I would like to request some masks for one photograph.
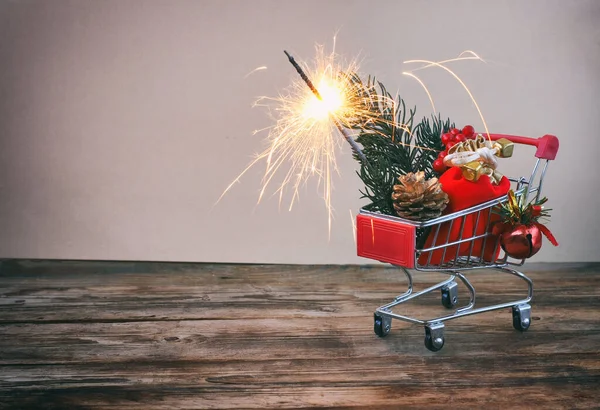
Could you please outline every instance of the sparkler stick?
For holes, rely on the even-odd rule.
[[[356,153],[362,162],[366,163],[367,160],[366,157],[354,139],[349,135],[347,131],[337,119],[330,114],[331,121],[332,120],[336,127],[342,135],[351,146],[352,150]],[[285,49],[284,52],[288,58],[290,62],[318,100],[323,101],[322,97],[318,90],[311,81],[300,66],[295,60],[293,56],[289,54]]]

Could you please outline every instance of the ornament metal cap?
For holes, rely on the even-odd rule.
[[[482,163],[477,160],[464,164],[461,168],[463,176],[466,180],[475,182],[479,179],[483,172],[483,167]]]
[[[511,141],[505,138],[500,138],[494,142],[494,147],[497,148],[497,156],[503,158],[507,158],[512,156],[513,154],[514,147],[514,143]]]

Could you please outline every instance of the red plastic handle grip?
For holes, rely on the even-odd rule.
[[[554,160],[557,154],[559,147],[559,141],[557,137],[553,135],[547,135],[537,138],[498,134],[489,134],[489,137],[493,140],[497,140],[501,138],[505,138],[515,143],[529,145],[537,147],[535,155],[538,158],[550,160]],[[487,137],[487,134],[482,134],[486,137]]]

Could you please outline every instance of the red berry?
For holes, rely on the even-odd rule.
[[[473,136],[475,132],[474,127],[470,125],[466,125],[462,130],[462,134],[464,134],[466,138],[469,138]]]
[[[453,146],[457,144],[457,142],[455,141],[451,141],[446,144],[446,149],[448,150],[453,147]]]
[[[453,136],[449,133],[442,134],[441,141],[444,145],[451,141]]]
[[[442,151],[438,154],[438,158],[443,160],[448,153],[447,151]]]
[[[458,128],[453,128],[453,130],[452,128],[450,132],[452,135],[456,135],[460,133],[460,130],[456,129]]]
[[[442,160],[438,158],[433,163],[433,170],[438,173],[443,173],[446,169],[447,168],[444,164]]]
[[[458,134],[454,137],[454,141],[458,142],[456,143],[464,142],[466,140],[466,136],[462,134]]]
[[[541,214],[543,209],[542,206],[538,205],[532,205],[531,208],[531,215],[534,217],[539,217]]]

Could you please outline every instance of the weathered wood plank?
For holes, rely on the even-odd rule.
[[[394,321],[391,335],[381,340],[372,333],[372,310],[403,292],[404,280],[394,268],[345,266],[339,267],[124,263],[48,262],[13,261],[0,267],[0,408],[163,408],[167,409],[290,408],[314,407],[371,409],[407,407],[587,408],[600,404],[600,264],[533,266],[530,273],[537,289],[532,308],[534,323],[527,333],[513,331],[509,309],[448,322],[445,348],[436,354],[423,348],[423,328]],[[484,303],[524,296],[522,283],[488,271],[471,275]],[[444,313],[438,294],[407,306],[406,311],[425,317]],[[425,287],[443,276],[419,273],[416,278]]]

